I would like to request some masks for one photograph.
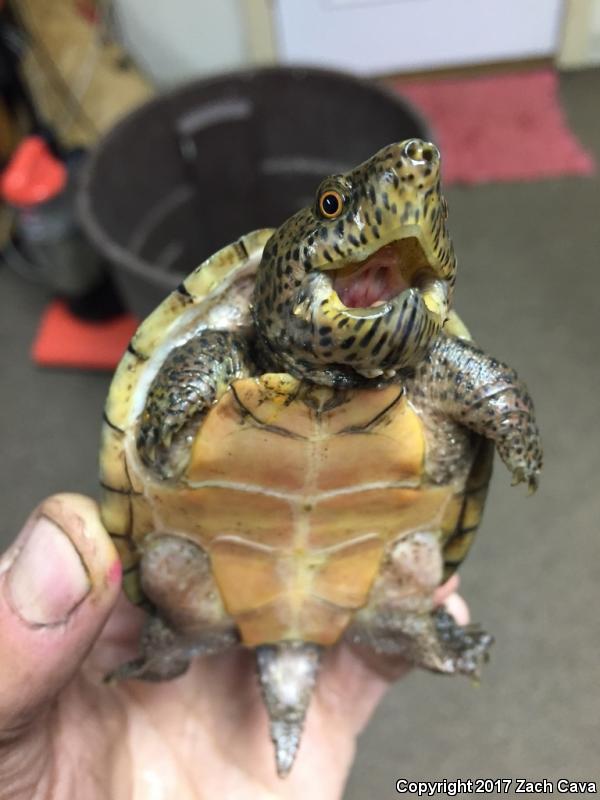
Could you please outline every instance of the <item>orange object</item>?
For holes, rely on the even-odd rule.
[[[39,365],[44,366],[81,368],[93,370],[113,370],[119,361],[139,323],[132,314],[124,314],[107,321],[98,322],[84,321],[74,316],[64,302],[56,300],[49,305],[43,315],[31,352],[33,360]]]
[[[26,207],[45,202],[60,194],[67,182],[67,170],[64,164],[51,153],[45,140],[38,136],[29,136],[18,146],[2,176],[0,183],[0,191],[5,201],[14,206]]]

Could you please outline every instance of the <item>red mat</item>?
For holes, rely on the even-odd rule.
[[[119,361],[139,323],[133,315],[126,314],[109,321],[97,322],[82,321],[74,316],[65,304],[59,301],[53,301],[44,311],[31,353],[34,362],[42,366],[69,367],[98,370],[113,370]]]
[[[543,178],[594,174],[596,167],[594,159],[581,145],[569,127],[561,107],[557,74],[549,69],[467,78],[410,80],[400,79],[393,82],[394,87],[421,110],[430,123],[443,155],[443,179],[445,183],[473,184],[497,181],[525,181]]]
[[[420,109],[429,120],[443,155],[443,178],[445,183],[473,184],[496,181],[525,181],[543,178],[594,174],[596,167],[594,159],[580,144],[568,126],[560,104],[557,74],[551,70],[534,70],[523,72],[470,78],[409,80],[399,79],[393,85]],[[85,323],[73,317],[63,304],[55,302],[45,312],[31,353],[37,364],[48,366],[67,366],[91,369],[114,369],[137,325],[137,320],[127,315],[107,323]]]

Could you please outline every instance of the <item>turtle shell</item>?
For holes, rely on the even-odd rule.
[[[244,236],[234,243],[223,248],[200,265],[143,321],[132,338],[115,372],[104,408],[100,452],[101,513],[104,524],[113,537],[121,555],[124,571],[124,588],[134,602],[141,602],[134,567],[137,562],[135,542],[153,527],[149,521],[151,511],[143,496],[143,484],[139,480],[134,484],[130,473],[131,457],[127,452],[128,437],[141,411],[149,385],[169,351],[204,328],[239,329],[249,328],[251,324],[248,306],[256,270],[266,243],[273,233],[273,229],[261,229]]]
[[[425,434],[421,418],[400,386],[342,392],[304,384],[287,374],[265,374],[235,381],[210,410],[195,433],[187,468],[177,481],[162,481],[152,476],[137,457],[134,433],[149,385],[169,350],[203,327],[248,326],[247,307],[255,268],[271,231],[257,231],[216,254],[190,276],[139,328],[115,375],[106,406],[101,451],[102,517],[118,548],[123,562],[125,591],[134,602],[143,602],[138,566],[144,538],[156,532],[176,534],[195,541],[209,554],[213,574],[224,608],[237,625],[242,642],[249,646],[289,639],[331,644],[338,640],[356,611],[365,606],[391,545],[402,534],[424,530],[438,534],[448,577],[466,555],[480,520],[491,469],[493,448],[480,439],[469,477],[451,485],[437,486],[425,475]],[[458,317],[451,321],[458,335],[469,336]]]

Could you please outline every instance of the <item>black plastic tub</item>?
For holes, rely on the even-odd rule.
[[[379,86],[343,73],[309,68],[266,68],[200,80],[152,100],[125,118],[99,142],[83,173],[78,202],[83,229],[112,266],[116,281],[130,310],[144,317],[181,279],[210,254],[249,230],[277,225],[310,201],[322,177],[357,165],[387,143],[414,136],[429,138],[428,126],[405,100]]]

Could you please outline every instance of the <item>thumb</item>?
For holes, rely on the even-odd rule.
[[[115,548],[100,521],[96,504],[88,498],[78,495],[60,494],[47,499],[34,512],[15,542],[0,560],[0,743],[3,736],[12,739],[24,731],[74,675],[102,628],[118,596],[121,576],[120,564]]]

